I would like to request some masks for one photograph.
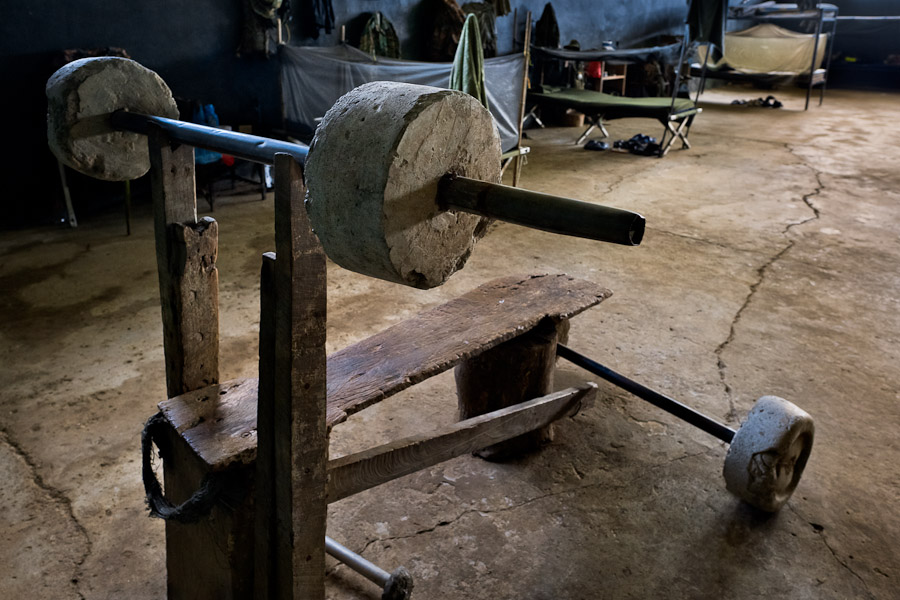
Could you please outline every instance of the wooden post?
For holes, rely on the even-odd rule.
[[[217,223],[207,218],[197,222],[193,148],[189,146],[172,146],[162,132],[154,129],[148,135],[151,166],[151,183],[165,355],[167,395],[171,398],[218,382],[218,312]],[[231,579],[226,552],[215,545],[220,531],[241,530],[232,521],[240,518],[215,509],[210,519],[214,526],[185,525],[174,522],[166,522],[166,553],[168,598],[198,598],[200,590],[210,598],[231,596],[245,584]],[[191,450],[174,431],[166,442],[165,487],[168,498],[177,503],[184,501],[195,491],[204,474],[204,469]],[[244,540],[233,539],[234,544]]]
[[[254,596],[258,600],[265,600],[271,597],[270,590],[273,582],[274,528],[275,461],[274,452],[274,401],[276,308],[275,301],[275,267],[276,255],[270,252],[263,254],[260,282],[259,378],[257,406],[257,456],[256,460],[255,495]]]
[[[526,18],[526,24],[524,38],[524,53],[525,57],[523,73],[523,86],[519,110],[518,121],[518,137],[516,146],[517,150],[521,145],[526,107],[527,92],[529,77],[530,47],[532,20],[532,13],[528,10]],[[525,159],[523,154],[520,153],[514,158],[515,162],[513,174],[513,187],[518,187],[521,173],[522,163]]]
[[[276,230],[274,352],[271,431],[258,430],[259,439],[272,436],[274,494],[272,555],[273,572],[268,597],[284,600],[320,600],[324,598],[326,502],[326,478],[328,443],[326,424],[326,364],[325,341],[326,315],[326,262],[324,252],[311,228],[304,205],[305,190],[302,168],[292,156],[278,153],[275,162],[275,226]]]
[[[552,393],[559,327],[558,322],[546,318],[532,330],[518,337],[503,343],[458,365],[455,369],[458,397],[459,419],[464,420]],[[538,449],[542,444],[552,440],[552,424],[542,428],[480,450],[475,454],[483,458],[498,460],[509,458]]]
[[[218,382],[218,274],[216,266],[217,250],[217,223],[212,219],[197,220],[193,147],[183,145],[173,148],[162,132],[154,129],[149,134],[151,170],[151,186],[164,339],[167,387],[167,394],[169,398]]]

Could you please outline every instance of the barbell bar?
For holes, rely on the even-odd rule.
[[[358,87],[339,99],[323,118],[310,147],[175,120],[176,109],[170,92],[157,74],[126,58],[103,57],[75,61],[58,70],[48,81],[48,136],[51,149],[62,162],[86,174],[107,180],[129,180],[149,170],[146,135],[153,127],[161,129],[172,143],[182,143],[270,165],[276,153],[287,153],[304,164],[308,191],[306,205],[312,226],[330,258],[341,266],[371,276],[424,289],[439,285],[464,264],[492,218],[555,233],[632,246],[642,242],[645,219],[635,212],[500,185],[500,140],[490,113],[473,98],[461,92],[395,82],[374,82]]]
[[[406,600],[410,598],[413,587],[413,580],[407,569],[401,566],[390,573],[352,551],[330,537],[326,536],[326,543],[325,548],[327,553],[334,558],[377,585],[382,589],[382,600]]]
[[[645,219],[634,212],[450,174],[445,174],[438,184],[436,203],[442,210],[456,210],[548,232],[629,246],[640,245],[645,227]],[[304,164],[309,153],[309,147],[303,144],[287,142],[161,117],[140,114],[119,110],[110,116],[110,124],[118,130],[147,135],[152,127],[157,127],[171,140],[212,151],[231,155],[244,160],[270,165],[274,164],[275,154],[285,153]]]
[[[110,115],[110,124],[114,129],[147,135],[153,126],[162,131],[169,140],[212,151],[231,155],[241,159],[262,164],[273,165],[275,154],[284,153],[291,155],[300,163],[304,163],[310,150],[307,145],[283,141],[167,118],[131,112],[124,110],[118,110]]]

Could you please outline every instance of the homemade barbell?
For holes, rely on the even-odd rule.
[[[171,143],[183,143],[270,165],[278,153],[286,153],[305,165],[306,207],[313,227],[328,256],[341,266],[373,277],[421,288],[437,287],[464,264],[492,218],[547,231],[625,245],[640,244],[645,220],[637,213],[500,185],[500,141],[489,112],[470,96],[458,92],[395,82],[372,82],[347,93],[327,112],[310,147],[178,121],[176,105],[167,86],[155,73],[128,59],[105,57],[75,61],[56,72],[48,82],[48,136],[51,149],[61,162],[92,177],[116,181],[136,178],[150,170],[146,134],[159,129]],[[728,489],[749,503],[768,512],[778,510],[794,491],[808,458],[813,440],[812,418],[793,404],[773,396],[761,397],[738,432],[560,346],[559,354],[731,444],[726,457],[724,472]],[[408,597],[411,580],[402,568],[390,574],[326,537],[326,550],[383,588],[385,598]]]
[[[489,112],[470,96],[459,92],[396,82],[372,82],[347,93],[327,112],[310,147],[174,120],[178,112],[170,91],[159,76],[134,61],[114,56],[77,60],[61,68],[48,80],[48,140],[53,153],[64,163],[90,176],[108,180],[125,180],[143,175],[150,168],[145,134],[158,127],[170,140],[229,154],[252,161],[271,164],[276,153],[287,153],[304,164],[308,193],[306,203],[311,222],[329,257],[344,267],[370,276],[422,288],[437,287],[464,264],[491,217],[552,232],[626,245],[639,245],[644,231],[644,219],[637,213],[500,185],[500,141]],[[788,401],[772,396],[762,397],[737,432],[562,347],[559,354],[731,444],[726,459],[724,472],[728,489],[759,509],[777,511],[797,485],[812,446],[813,428],[811,417]]]
[[[65,164],[90,176],[108,180],[126,180],[142,175],[150,168],[144,135],[153,127],[160,128],[172,142],[180,142],[271,165],[277,152],[287,152],[304,164],[308,192],[306,204],[311,223],[329,258],[345,268],[374,277],[420,288],[437,287],[463,266],[492,218],[543,230],[624,245],[638,245],[643,237],[645,218],[634,212],[500,185],[500,141],[489,112],[471,96],[460,92],[397,82],[372,82],[347,93],[327,112],[310,147],[177,121],[171,93],[157,74],[126,58],[106,57],[77,60],[58,70],[48,81],[48,136],[52,152]]]
[[[724,464],[723,473],[728,490],[749,504],[766,512],[777,512],[790,497],[798,484],[811,452],[814,436],[814,424],[810,415],[789,401],[776,396],[764,396],[758,399],[737,431],[673,399],[647,387],[559,343],[557,347],[557,355],[683,420],[729,444]]]

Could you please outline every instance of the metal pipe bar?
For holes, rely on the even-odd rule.
[[[733,429],[675,400],[642,385],[561,344],[557,344],[557,355],[652,404],[668,412],[674,416],[706,432],[727,443],[731,443],[736,433]]]
[[[326,537],[326,552],[333,557],[368,579],[382,588],[386,586],[391,576],[389,573],[327,536]]]
[[[273,166],[275,153],[288,153],[301,163],[305,163],[309,148],[305,145],[287,142],[161,117],[139,114],[121,110],[113,113],[110,118],[111,125],[117,129],[146,135],[153,126],[162,130],[171,141],[183,143],[192,146],[234,156],[241,159]]]
[[[545,231],[635,247],[641,242],[645,227],[645,218],[637,213],[582,201],[574,200],[448,174],[443,177],[438,186],[437,201],[441,209],[455,209]]]

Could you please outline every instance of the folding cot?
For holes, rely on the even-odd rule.
[[[603,125],[603,121],[624,118],[650,118],[658,120],[666,129],[660,148],[660,156],[664,156],[676,139],[681,139],[684,148],[691,148],[687,137],[694,118],[701,111],[691,99],[679,98],[673,99],[666,97],[643,97],[639,98],[618,96],[590,90],[569,88],[563,89],[556,89],[545,86],[542,93],[530,93],[528,97],[540,105],[550,105],[573,109],[585,114],[591,122],[575,143],[580,144],[595,128],[599,127],[604,136],[609,136]]]

